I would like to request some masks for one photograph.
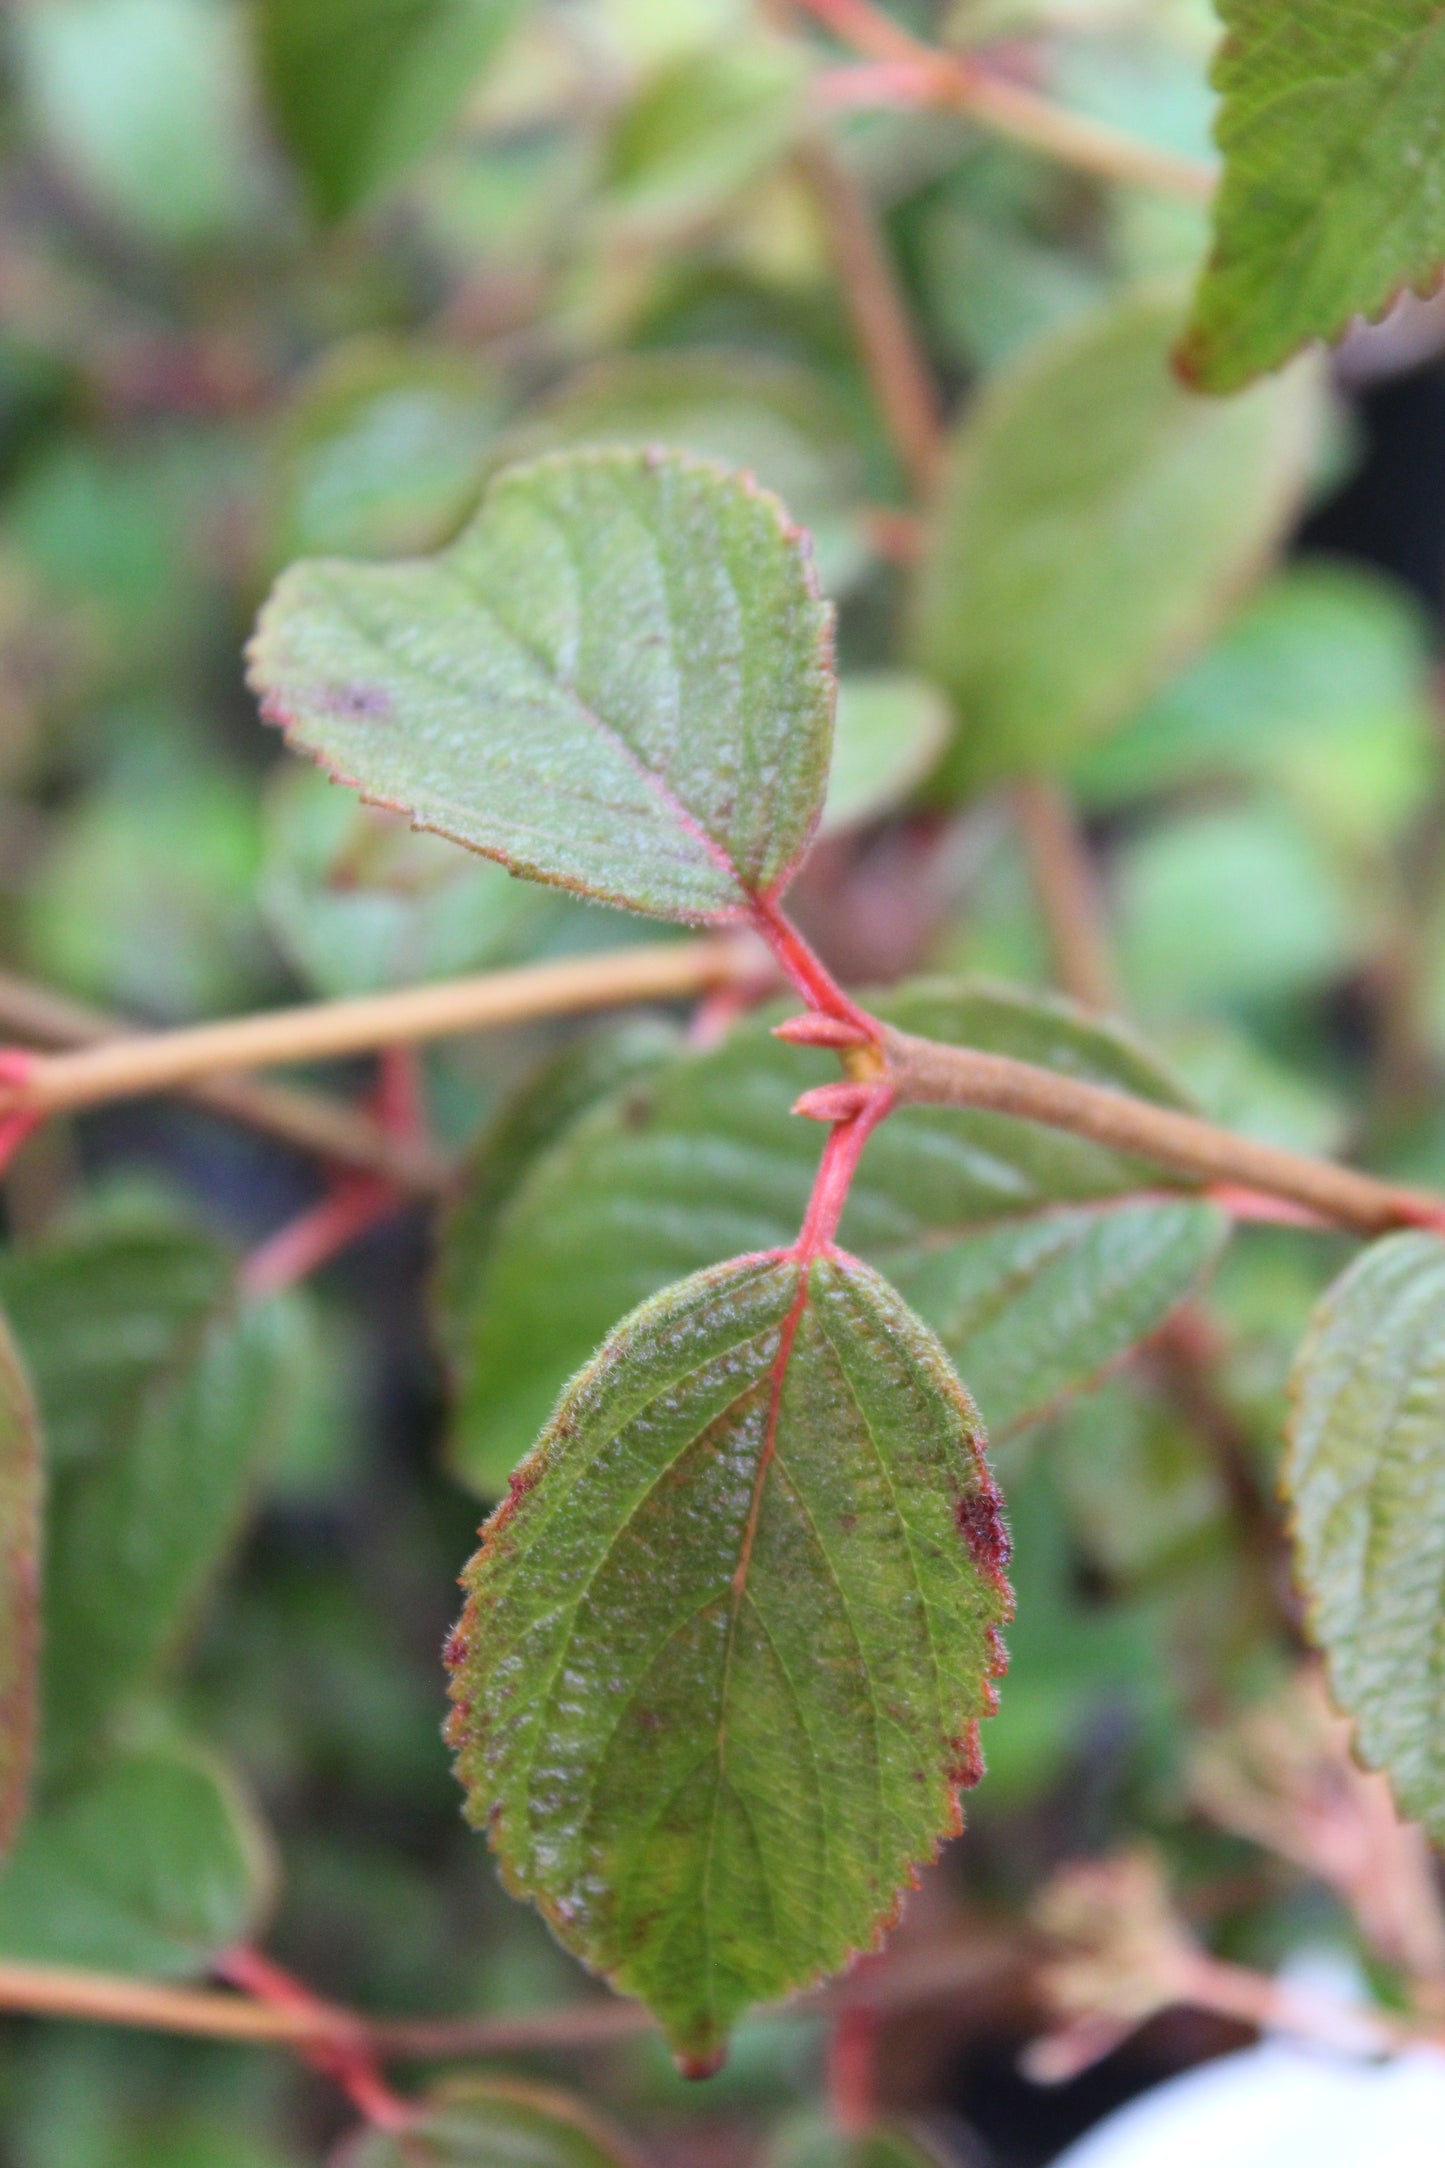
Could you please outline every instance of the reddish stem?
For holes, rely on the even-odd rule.
[[[338,1178],[320,1203],[297,1216],[256,1247],[242,1265],[239,1278],[242,1292],[253,1300],[272,1295],[300,1282],[374,1227],[410,1202],[405,1193],[384,1180],[364,1175]]]
[[[768,945],[785,975],[803,996],[813,1010],[857,1028],[866,1042],[876,1042],[880,1034],[877,1022],[847,996],[803,936],[771,898],[754,898],[749,915],[754,929]]]
[[[877,2121],[877,2057],[878,2015],[873,2009],[861,2005],[838,2013],[829,2038],[827,2065],[827,2087],[830,2118],[836,2131],[844,2138],[863,2138]]]
[[[892,1090],[886,1084],[871,1087],[841,1086],[830,1089],[862,1094],[852,1115],[835,1123],[825,1145],[802,1228],[790,1255],[804,1266],[832,1245],[864,1147],[875,1128],[891,1113],[896,1102]]]
[[[4,1172],[22,1145],[46,1120],[45,1110],[20,1108],[0,1119],[0,1175]],[[37,1062],[35,1054],[25,1048],[0,1048],[0,1085],[24,1086],[32,1082]]]
[[[397,2131],[411,2127],[418,2119],[414,2106],[385,2083],[365,2035],[358,2030],[346,2037],[354,2022],[350,2014],[315,1994],[310,1988],[256,1949],[239,1945],[218,1959],[214,1970],[229,1984],[271,2006],[317,2018],[335,2030],[333,2039],[301,2046],[299,2051],[316,2070],[333,2079],[346,2093],[360,2114],[378,2129]]]

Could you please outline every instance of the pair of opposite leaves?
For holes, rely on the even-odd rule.
[[[713,1267],[654,1298],[621,1324],[566,1392],[466,1573],[467,1606],[453,1643],[453,1739],[474,1818],[486,1823],[512,1888],[535,1899],[567,1945],[654,2009],[688,2068],[714,2068],[738,2011],[834,1969],[878,1937],[913,1866],[958,1826],[957,1789],[979,1775],[977,1721],[991,1709],[1008,1607],[1002,1527],[978,1418],[935,1336],[872,1270],[833,1250],[809,1259],[778,1251]],[[250,660],[267,715],[341,778],[522,873],[657,916],[743,924],[775,903],[807,850],[828,777],[834,689],[830,613],[816,591],[805,539],[751,483],[681,454],[568,453],[501,477],[472,528],[436,560],[383,567],[305,564],[285,575],[263,617]]]

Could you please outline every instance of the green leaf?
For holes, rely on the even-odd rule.
[[[53,1477],[106,1450],[134,1423],[139,1399],[154,1376],[173,1362],[226,1294],[234,1264],[227,1253],[179,1215],[150,1204],[90,1209],[78,1223],[60,1228],[41,1243],[0,1252],[0,1301],[20,1344],[44,1415],[46,1459]]]
[[[857,512],[865,487],[857,432],[846,404],[821,372],[746,349],[718,346],[618,355],[588,367],[523,416],[504,436],[495,455],[497,465],[529,460],[547,452],[590,445],[668,445],[748,471],[780,498],[813,538],[821,579],[830,593],[856,581],[870,554]]]
[[[958,1788],[980,1774],[977,1722],[991,1710],[1009,1599],[1002,1572],[1007,1547],[977,1417],[936,1340],[877,1274],[837,1253],[803,1266],[785,1256],[739,1258],[672,1287],[625,1320],[569,1388],[463,1578],[469,1599],[452,1646],[455,1744],[472,1817],[487,1829],[513,1891],[534,1898],[565,1945],[654,2010],[685,2068],[715,2068],[732,2022],[748,2004],[795,1990],[880,1939],[911,1869],[959,1827]]]
[[[590,2110],[563,2094],[537,2086],[490,2078],[459,2078],[431,2090],[421,2102],[419,2120],[402,2135],[368,2131],[342,2153],[337,2168],[630,2168],[633,2157],[624,2142]]]
[[[799,2114],[784,2125],[767,2148],[765,2168],[941,2168],[951,2157],[908,2129],[893,2123],[879,2123],[864,2132],[844,2134],[831,2117],[810,2111]]]
[[[1437,1842],[1445,1837],[1445,1675],[1440,1628],[1440,1590],[1445,1578],[1445,1242],[1430,1234],[1407,1232],[1370,1245],[1322,1299],[1295,1364],[1286,1484],[1293,1508],[1299,1577],[1308,1597],[1310,1632],[1325,1652],[1333,1698],[1355,1722],[1358,1748],[1368,1764],[1386,1771],[1403,1815],[1423,1821]]]
[[[533,1163],[591,1107],[647,1073],[679,1048],[677,1030],[659,1020],[645,1018],[608,1026],[584,1036],[529,1073],[488,1124],[469,1157],[464,1178],[449,1198],[434,1285],[434,1319],[449,1357],[460,1373],[470,1365],[471,1311],[510,1202]]]
[[[822,822],[824,833],[847,831],[891,811],[912,794],[936,765],[950,735],[951,717],[947,702],[929,682],[903,672],[876,671],[843,678],[839,688],[834,747]]]
[[[817,1129],[789,1112],[799,1090],[837,1074],[828,1057],[807,1056],[772,1039],[768,1018],[737,1028],[717,1050],[678,1052],[546,1141],[489,1220],[486,1247],[448,1235],[440,1292],[445,1334],[464,1383],[451,1448],[459,1474],[494,1497],[568,1376],[585,1360],[618,1315],[682,1275],[735,1252],[784,1248],[797,1234],[820,1151]],[[940,1334],[996,1434],[1042,1410],[1153,1330],[1199,1278],[1226,1233],[1221,1214],[1183,1193],[1170,1199],[1154,1170],[1036,1125],[959,1109],[900,1109],[870,1142],[851,1193],[841,1240],[894,1281]],[[1171,1104],[1183,1103],[1172,1078],[1124,1033],[1086,1021],[1065,1004],[987,989],[921,984],[879,1003],[881,1013],[904,1029],[1033,1061]]]
[[[135,1749],[114,1759],[33,1815],[8,1866],[0,1874],[0,1953],[10,1960],[89,1967],[172,1978],[202,1975],[217,1952],[254,1934],[269,1903],[274,1877],[268,1841],[249,1806],[219,1764],[192,1746],[170,1743]]]
[[[819,811],[832,741],[831,614],[818,597],[805,542],[776,501],[740,477],[686,455],[593,451],[554,456],[496,479],[473,526],[438,559],[381,567],[302,563],[279,581],[251,647],[252,683],[291,740],[375,798],[527,875],[658,916],[716,922],[743,916],[754,898],[778,894],[805,853]]]
[[[243,1309],[234,1294],[233,1263],[224,1250],[157,1216],[117,1212],[6,1260],[0,1283],[21,1345],[33,1369],[43,1417],[54,1403],[56,1444],[47,1543],[43,1663],[46,1766],[60,1767],[94,1750],[174,1652],[238,1527],[258,1468],[285,1433],[307,1342],[296,1307],[285,1300]]]
[[[374,336],[348,341],[334,348],[303,383],[279,430],[275,459],[274,559],[282,564],[297,556],[324,553],[382,558],[428,552],[448,542],[477,503],[484,464],[499,427],[499,390],[491,372],[457,350]]]
[[[453,120],[483,67],[524,13],[529,0],[254,0],[262,68],[275,127],[300,169],[317,212],[326,220],[342,217],[398,180]]]
[[[960,794],[998,776],[1057,766],[1128,719],[1143,699],[1208,640],[1288,531],[1308,478],[1319,410],[1314,378],[1294,375],[1224,406],[1201,401],[1180,388],[1168,369],[1168,343],[1178,321],[1173,291],[1147,290],[1068,326],[993,380],[966,413],[954,445],[922,578],[915,636],[916,659],[957,704],[960,734],[941,786]]]
[[[36,1739],[42,1523],[41,1441],[33,1394],[6,1324],[0,1318],[0,1858],[11,1848],[24,1817]]]
[[[253,220],[263,198],[253,176],[249,85],[238,9],[209,0],[50,0],[50,4],[11,9],[7,33],[13,40],[27,103],[52,155],[102,211],[154,242],[193,246],[224,241]]]
[[[1215,209],[1215,242],[1179,352],[1180,367],[1196,384],[1225,392],[1278,365],[1310,339],[1336,339],[1353,315],[1379,317],[1405,286],[1428,290],[1445,262],[1445,204],[1441,192],[1440,114],[1445,103],[1445,21],[1435,0],[1219,0],[1226,32],[1213,77],[1223,101],[1216,130],[1226,166]]]
[[[569,907],[564,900],[513,880],[503,869],[358,802],[312,770],[286,766],[269,796],[260,905],[278,945],[305,980],[324,996],[335,998],[483,969],[527,956]]]
[[[602,204],[611,217],[655,237],[715,215],[786,153],[796,138],[803,118],[807,65],[795,44],[764,36],[734,37],[715,47],[685,53],[653,74],[620,116],[606,149]]]

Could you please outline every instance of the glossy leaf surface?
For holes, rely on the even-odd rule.
[[[498,477],[471,528],[439,558],[384,567],[302,563],[278,582],[251,649],[252,682],[292,741],[371,796],[529,876],[667,918],[724,921],[785,886],[809,842],[823,795],[832,735],[831,615],[818,596],[805,541],[773,499],[742,478],[685,455],[594,451],[560,455]]]
[[[171,1977],[201,1975],[217,1952],[255,1933],[270,1899],[273,1872],[265,1836],[250,1809],[219,1765],[192,1746],[159,1743],[122,1754],[51,1800],[33,1815],[11,1860],[0,1874],[0,1954],[11,1959]]]
[[[425,2097],[419,2122],[402,2136],[378,2132],[367,2134],[343,2151],[339,2168],[628,2168],[632,2158],[624,2143],[606,2124],[567,2095],[510,2080],[461,2078],[443,2084]]]
[[[525,11],[527,0],[256,0],[259,49],[273,123],[299,166],[316,210],[326,218],[341,217],[401,176],[458,112],[480,70]]]
[[[837,1072],[830,1060],[780,1045],[763,1021],[738,1028],[716,1051],[682,1053],[632,1081],[561,1131],[515,1179],[481,1246],[452,1233],[441,1287],[444,1328],[464,1379],[452,1450],[459,1473],[494,1497],[564,1383],[621,1313],[676,1278],[729,1254],[787,1246],[801,1223],[818,1158],[819,1131],[789,1112],[798,1091]],[[870,1142],[851,1193],[840,1238],[898,1285],[940,1334],[995,1433],[1016,1424],[1089,1378],[1159,1323],[1199,1277],[1226,1231],[1213,1207],[1159,1187],[1155,1171],[1039,1126],[963,1110],[910,1108],[895,1114]],[[1030,1060],[1176,1104],[1174,1082],[1133,1040],[1050,1000],[940,983],[907,989],[878,1005],[901,1028]]]
[[[955,441],[923,574],[915,640],[917,660],[957,704],[960,731],[944,784],[959,792],[988,779],[1061,764],[1118,725],[1207,639],[1289,529],[1306,485],[1316,424],[1314,380],[1292,376],[1223,405],[1198,399],[1174,380],[1167,356],[1179,309],[1173,291],[1148,291],[1064,328],[994,380],[968,410]]]
[[[463,1579],[469,1599],[453,1645],[453,1739],[472,1817],[487,1829],[511,1888],[534,1899],[567,1947],[653,2008],[685,2068],[714,2068],[740,2011],[836,1969],[884,1931],[911,1870],[959,1827],[958,1788],[980,1775],[977,1721],[991,1710],[1007,1611],[1006,1544],[977,1417],[936,1339],[879,1277],[855,1261],[752,1257],[716,1267],[666,1291],[625,1320],[567,1391]]]
[[[36,1740],[41,1558],[42,1471],[39,1426],[32,1393],[7,1326],[0,1322],[0,1858],[10,1849],[24,1815]]]
[[[1326,1655],[1333,1697],[1353,1720],[1362,1757],[1388,1774],[1402,1814],[1423,1821],[1437,1840],[1445,1835],[1445,1669],[1440,1630],[1440,1590],[1445,1574],[1445,1242],[1429,1234],[1392,1235],[1367,1249],[1321,1302],[1297,1361],[1286,1481],[1293,1508],[1299,1574],[1308,1598],[1310,1628]]]
[[[1309,340],[1337,338],[1353,315],[1379,316],[1405,286],[1429,287],[1445,261],[1445,199],[1441,186],[1440,112],[1445,101],[1445,21],[1435,0],[1220,0],[1226,35],[1214,71],[1222,102],[1217,132],[1226,165],[1215,213],[1215,243],[1180,350],[1180,366],[1200,385],[1223,393],[1276,366]]]

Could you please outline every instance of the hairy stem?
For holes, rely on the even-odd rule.
[[[1445,1200],[1247,1138],[1186,1114],[1004,1056],[948,1046],[881,1027],[887,1075],[899,1103],[938,1104],[984,1109],[1037,1121],[1150,1160],[1202,1182],[1239,1185],[1300,1205],[1332,1224],[1368,1236],[1411,1225],[1445,1233]]]
[[[868,0],[794,0],[797,5],[865,59],[888,69],[895,92],[912,71],[920,100],[962,113],[985,129],[1095,178],[1140,186],[1193,202],[1207,202],[1218,178],[1214,166],[1153,147],[1097,121],[1055,105],[1032,90],[964,56],[940,51],[922,42]]]

